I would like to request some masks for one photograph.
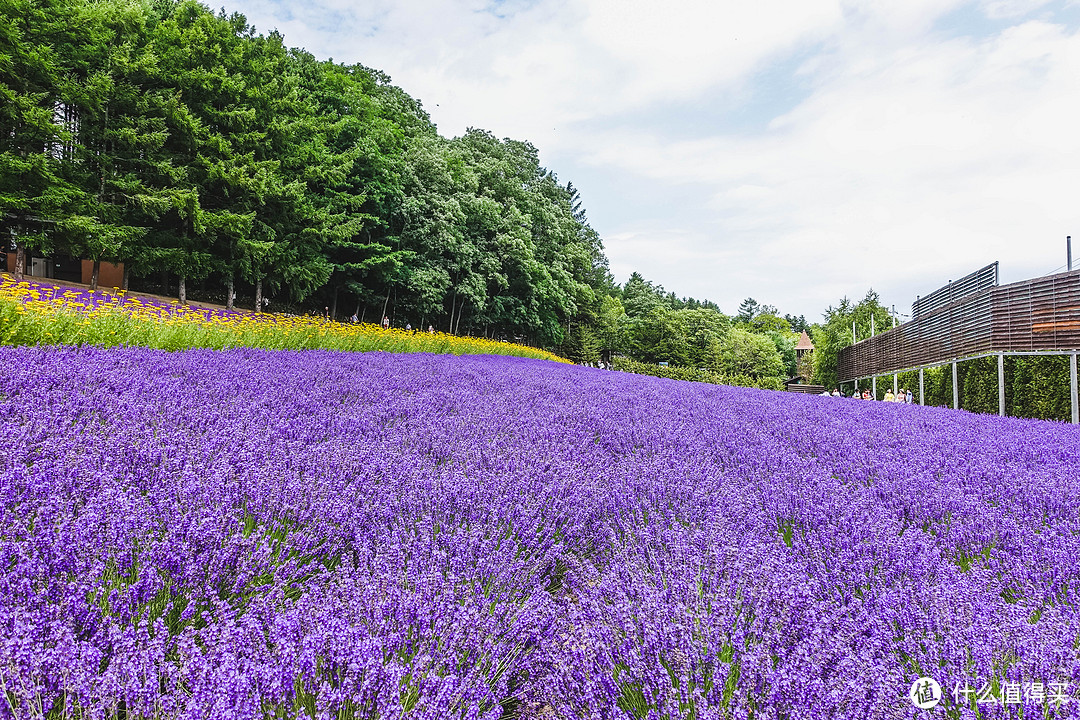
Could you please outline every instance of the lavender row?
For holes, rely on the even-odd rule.
[[[913,718],[1007,714],[1070,717],[1080,714],[1077,699],[1041,697],[1034,687],[1080,695],[1078,592],[1080,433],[1068,426],[906,406],[855,403],[633,376],[517,358],[368,354],[1,348],[0,373],[0,683],[10,703],[0,711],[20,717],[228,717],[552,717]],[[934,677],[947,691],[935,710],[916,710],[907,691],[920,676]]]
[[[6,294],[23,302],[36,301],[58,305],[81,312],[87,312],[99,309],[120,309],[164,319],[179,317],[196,318],[207,321],[218,319],[236,319],[251,313],[214,307],[203,307],[181,304],[176,301],[141,295],[128,295],[126,291],[114,287],[111,292],[105,289],[94,291],[78,286],[59,286],[46,282],[27,280],[16,280],[12,275],[0,275],[0,295]]]

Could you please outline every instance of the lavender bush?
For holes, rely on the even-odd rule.
[[[0,348],[0,682],[7,716],[69,718],[779,718],[1076,717],[1079,713],[1080,432],[1067,425],[671,381],[518,358],[306,352]],[[930,710],[916,709],[908,690],[922,675],[941,683],[941,701]]]

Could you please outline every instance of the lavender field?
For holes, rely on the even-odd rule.
[[[1080,715],[1080,432],[1069,426],[923,408],[686,383],[510,357],[195,350],[0,348],[0,678],[4,714],[21,718],[822,718],[1075,717]],[[923,675],[943,688],[935,708],[917,709],[908,692]]]

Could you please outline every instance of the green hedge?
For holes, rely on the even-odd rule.
[[[781,377],[768,377],[756,378],[741,374],[730,376],[711,370],[678,366],[663,366],[640,362],[624,357],[615,357],[612,362],[614,369],[620,371],[686,381],[701,382],[713,384],[752,387],[775,390],[783,390],[783,383]]]
[[[1006,356],[1004,360],[1006,414],[1013,417],[1069,421],[1071,416],[1069,367],[1068,356]],[[997,359],[995,355],[957,363],[957,379],[960,408],[977,413],[998,414]],[[925,405],[952,407],[952,374],[950,365],[945,365],[924,370]],[[918,395],[918,370],[898,374],[898,387],[911,388],[917,401]],[[883,380],[891,387],[891,376],[879,377],[879,391],[883,392]]]

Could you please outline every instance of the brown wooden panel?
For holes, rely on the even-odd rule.
[[[1080,270],[985,289],[962,298],[880,335],[841,350],[838,365],[841,381],[928,365],[988,352],[1015,352],[1080,350]]]

